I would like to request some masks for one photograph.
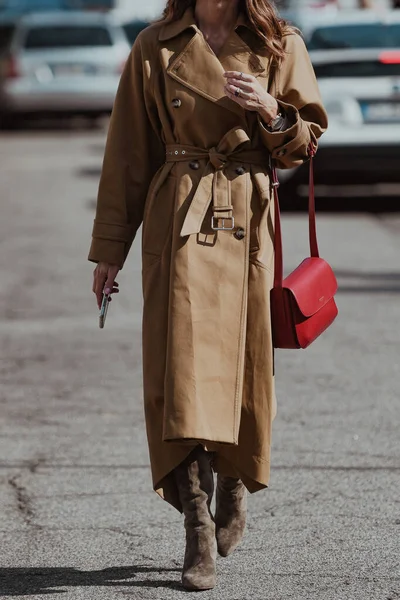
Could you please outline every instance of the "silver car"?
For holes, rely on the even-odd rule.
[[[323,2],[313,2],[305,0],[286,1],[282,6],[280,13],[283,18],[300,29],[306,42],[307,42],[315,29],[325,25],[329,26],[343,21],[350,22],[363,22],[376,19],[377,14],[384,14],[391,11],[392,0],[375,0],[374,5],[374,10],[360,9],[356,0],[345,0],[334,2],[329,1]]]
[[[320,172],[336,182],[338,174],[351,178],[353,183],[400,182],[400,13],[394,12],[373,20],[355,23],[346,21],[314,30],[310,40],[310,53],[330,122],[330,127],[321,139],[318,157]]]
[[[334,23],[317,27],[312,33],[308,46],[322,96],[329,118],[329,128],[320,141],[316,161],[318,180],[322,183],[334,186],[341,183],[355,185],[385,184],[400,183],[400,10],[376,15],[367,11],[356,19],[354,15],[343,16]],[[307,183],[307,168],[301,168],[286,175],[288,180],[292,177],[291,184]]]
[[[9,48],[5,67],[4,100],[9,114],[64,113],[76,113],[94,116],[111,111],[122,70],[131,49],[123,30],[111,17],[100,13],[60,12],[32,14],[21,19],[15,29]]]
[[[359,50],[320,52],[314,54],[313,60],[325,106],[329,115],[330,125],[328,130],[321,139],[318,155],[318,173],[328,183],[337,183],[338,176],[354,183],[367,183],[400,182],[400,50],[389,50],[366,49]]]

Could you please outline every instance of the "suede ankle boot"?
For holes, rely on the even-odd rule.
[[[226,557],[234,551],[241,541],[243,537],[246,523],[247,503],[247,492],[245,487],[241,480],[229,477],[222,476],[218,474],[217,480],[216,503],[216,513],[215,517],[218,552],[221,556]]]
[[[186,549],[182,577],[182,585],[189,590],[206,590],[214,588],[216,584],[216,567],[217,547],[215,535],[215,524],[210,511],[210,506],[214,489],[214,481],[211,463],[211,454],[205,451],[201,445],[190,454],[188,458],[175,469],[174,473],[183,509],[186,534]]]

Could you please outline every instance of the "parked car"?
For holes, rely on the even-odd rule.
[[[13,15],[21,15],[28,13],[42,11],[87,9],[92,10],[109,10],[113,8],[114,4],[114,0],[0,0],[0,14]]]
[[[20,19],[14,29],[9,45],[6,62],[4,91],[6,106],[9,116],[43,113],[83,114],[94,118],[111,111],[119,81],[130,47],[122,27],[110,16],[102,14],[75,12],[54,12],[28,15]]]
[[[362,8],[362,2],[359,0],[277,0],[276,4],[281,8],[285,9],[298,10],[309,8],[315,10],[322,10],[328,7],[333,7],[338,10],[354,10]],[[389,9],[393,8],[393,0],[371,0],[372,8],[375,10]]]
[[[380,10],[359,9],[356,2],[316,2],[313,3],[304,1],[302,5],[296,0],[296,3],[288,2],[286,7],[280,11],[282,17],[301,31],[306,42],[309,42],[311,35],[317,30],[325,26],[329,28],[331,26],[335,27],[340,23],[354,24],[372,22],[379,16],[392,15],[396,12],[391,9],[389,0],[376,1],[376,8]]]
[[[0,0],[0,15],[9,16],[20,16],[26,12],[39,11],[44,11],[64,9],[65,7],[65,0]]]
[[[330,125],[328,130],[321,139],[317,160],[319,175],[326,182],[336,183],[339,176],[350,179],[352,183],[367,183],[400,182],[400,49],[374,49],[318,51],[311,54],[325,106],[329,116]]]
[[[332,5],[325,5],[317,9],[308,7],[301,8],[295,7],[280,10],[279,13],[286,21],[300,30],[306,42],[307,42],[313,30],[318,26],[334,22],[338,13],[337,7]]]
[[[400,183],[400,16],[393,11],[384,17],[370,14],[365,16],[362,22],[342,18],[335,24],[318,28],[312,34],[309,45],[311,57],[329,119],[329,129],[321,138],[316,159],[317,172],[319,181],[333,186],[339,183],[353,184]],[[307,182],[307,167],[302,167],[287,176],[293,186]]]
[[[358,11],[340,15],[331,23],[315,25],[308,41],[308,47],[309,51],[320,50],[331,50],[349,48],[400,48],[400,11],[394,10],[389,12],[378,13],[371,11]]]

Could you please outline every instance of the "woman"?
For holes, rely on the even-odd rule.
[[[116,279],[139,227],[143,221],[142,244],[144,312],[143,317],[143,360],[145,412],[154,490],[185,515],[186,549],[182,581],[187,590],[211,589],[216,584],[215,565],[217,551],[225,557],[235,549],[243,535],[246,516],[246,489],[252,493],[267,487],[269,478],[271,424],[275,414],[274,371],[268,294],[273,282],[273,224],[269,159],[285,169],[307,161],[307,148],[316,141],[328,124],[315,78],[303,40],[278,19],[269,0],[168,0],[163,19],[139,34],[123,74],[110,123],[89,260],[96,262],[93,290],[100,304],[102,292],[118,292]],[[215,518],[209,513],[214,484],[213,471],[218,472]]]

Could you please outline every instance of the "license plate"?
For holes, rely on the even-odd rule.
[[[97,71],[96,67],[94,65],[86,64],[62,64],[60,65],[53,65],[52,70],[55,77],[71,77],[80,76],[95,75]]]
[[[396,123],[400,122],[400,102],[376,102],[372,103],[363,103],[361,106],[365,122],[370,123]]]

